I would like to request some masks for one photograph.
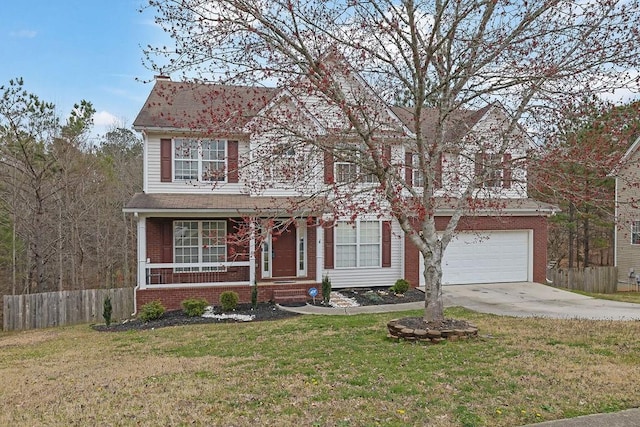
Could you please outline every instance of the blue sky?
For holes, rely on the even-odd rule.
[[[137,12],[144,0],[22,0],[18,1],[4,1],[0,10],[0,86],[8,84],[11,78],[24,77],[25,89],[46,101],[54,102],[61,117],[67,117],[74,104],[83,99],[92,102],[96,110],[94,135],[104,133],[108,125],[116,121],[130,126],[151,89],[152,83],[143,83],[137,80],[151,80],[155,74],[143,66],[142,46],[154,45],[166,39],[159,27],[153,24],[153,15]]]

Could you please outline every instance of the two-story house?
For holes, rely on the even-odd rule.
[[[365,192],[357,195],[347,183],[363,171],[347,157],[305,148],[305,138],[329,138],[337,115],[317,95],[278,89],[173,82],[166,78],[158,78],[133,127],[144,136],[144,192],[135,195],[124,210],[138,218],[138,249],[137,306],[159,298],[169,308],[178,308],[185,298],[202,297],[216,304],[222,291],[231,290],[238,292],[242,301],[249,302],[251,285],[258,283],[260,301],[277,299],[274,290],[317,288],[325,275],[330,277],[334,288],[390,286],[400,277],[419,287],[424,269],[419,252],[403,234],[398,222]],[[554,208],[527,198],[525,167],[511,167],[510,158],[523,158],[530,148],[526,138],[503,154],[475,154],[463,151],[465,138],[472,133],[489,133],[506,116],[501,106],[492,104],[478,110],[459,112],[447,136],[459,149],[441,154],[437,175],[441,204],[436,213],[438,229],[444,229],[452,213],[452,201],[465,183],[460,177],[472,177],[493,164],[489,186],[499,191],[500,203],[476,210],[459,222],[458,237],[449,245],[443,260],[443,284],[533,281],[545,281],[547,220]],[[417,128],[408,109],[377,104],[376,113],[385,118],[387,139],[383,149],[390,165],[399,168],[406,183],[419,190],[425,180],[416,166],[420,160],[411,150],[411,135]],[[353,214],[337,216],[328,210],[326,202],[342,190],[342,198],[357,199]],[[294,143],[278,140],[278,129],[295,130],[300,137]],[[282,119],[268,130],[262,122],[266,111]],[[432,129],[428,119],[419,125],[427,138]],[[363,172],[358,181],[366,184],[371,177]],[[268,145],[270,157],[261,152]],[[331,186],[333,193],[322,191]]]
[[[615,258],[615,264],[618,268],[618,278],[619,282],[631,284],[633,288],[637,289],[640,282],[640,191],[639,187],[640,181],[640,137],[638,137],[624,154],[617,167],[612,174],[616,180],[615,188],[616,196]]]

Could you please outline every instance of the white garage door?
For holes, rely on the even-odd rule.
[[[442,281],[443,285],[454,284],[516,282],[531,280],[530,273],[532,266],[532,251],[530,247],[530,233],[527,229],[520,231],[501,231],[470,233],[459,233],[446,249],[443,261],[443,276]],[[421,262],[421,273],[420,282],[424,285],[424,266]]]

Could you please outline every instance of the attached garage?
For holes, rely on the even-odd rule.
[[[443,285],[482,283],[519,282],[533,280],[533,230],[514,230],[512,231],[495,231],[461,232],[452,241],[447,248],[443,260],[443,274],[442,281]],[[424,264],[420,255],[420,284],[424,286]]]

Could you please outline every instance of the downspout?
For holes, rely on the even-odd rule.
[[[136,273],[136,284],[133,290],[133,301],[134,305],[133,310],[131,317],[137,317],[137,291],[140,287],[140,283],[139,279],[140,275],[138,269],[140,268],[140,264],[139,260],[140,256],[139,251],[139,236],[137,236],[138,246],[137,257],[138,259]],[[136,225],[137,231],[139,231],[139,227],[138,222],[140,221],[138,212],[134,212],[134,216],[137,220]]]

